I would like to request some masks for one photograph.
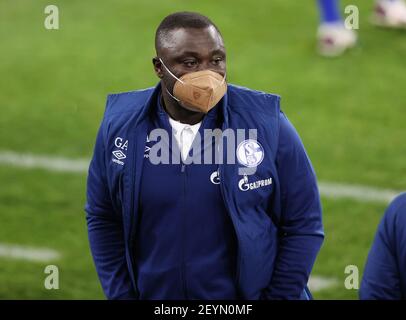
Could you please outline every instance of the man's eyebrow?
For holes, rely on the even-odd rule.
[[[201,53],[196,51],[180,51],[178,55],[177,53],[177,58],[181,58],[187,56],[201,56]],[[220,55],[225,56],[225,51],[220,49],[216,49],[212,51],[209,53],[212,55]]]
[[[200,53],[196,51],[180,51],[177,55],[178,57],[191,56],[200,56]]]
[[[213,55],[217,55],[215,54],[220,55],[226,56],[224,55],[226,54],[225,50],[219,49],[215,49],[217,50],[214,50],[210,53]]]

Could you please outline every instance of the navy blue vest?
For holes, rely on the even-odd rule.
[[[145,151],[141,182],[138,230],[135,247],[136,280],[141,299],[237,299],[235,275],[236,257],[236,247],[235,232],[224,203],[219,185],[212,175],[219,167],[215,164],[163,164],[155,165],[150,162],[148,156],[149,149],[155,142],[147,142]],[[166,129],[169,136],[169,151],[180,152],[173,136],[167,113],[163,110],[158,97],[157,108],[151,113],[148,132],[156,128]],[[200,136],[204,137],[203,130],[219,128],[217,108],[213,108],[205,117],[199,130]],[[191,149],[189,156],[194,156]]]

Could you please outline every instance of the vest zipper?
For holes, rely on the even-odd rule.
[[[182,176],[183,174],[182,181],[183,179],[182,188],[183,205],[182,210],[182,231],[181,229],[182,235],[181,257],[181,275],[182,287],[185,298],[186,299],[188,299],[187,287],[185,273],[185,251],[184,247],[185,239],[185,222],[186,214],[184,206],[185,206],[186,198],[186,178],[187,180],[186,166],[182,160],[181,171]]]
[[[133,282],[134,289],[137,295],[140,295],[137,286],[136,287],[137,281],[135,271],[135,254],[136,256],[135,249],[135,236],[134,232],[135,228],[134,223],[135,223],[133,215],[134,215],[134,210],[135,192],[131,192],[130,199],[129,213],[130,219],[130,226],[128,231],[129,233],[128,237],[129,241],[128,245],[129,255],[131,266],[131,270],[128,271],[132,274],[131,279]],[[136,179],[135,175],[136,161],[136,148],[134,148],[133,153],[133,161],[131,164],[131,190],[135,190]],[[138,146],[134,141],[133,146]]]

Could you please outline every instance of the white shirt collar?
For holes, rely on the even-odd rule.
[[[196,135],[201,125],[202,121],[193,125],[186,124],[175,120],[170,117],[169,118],[169,122],[173,130],[175,135],[180,134],[184,128],[190,128],[192,131],[194,136],[195,135]]]
[[[193,125],[185,124],[175,120],[169,117],[169,122],[172,128],[174,136],[177,142],[181,152],[182,158],[184,160],[187,158],[195,137],[200,127],[202,122],[197,123]]]

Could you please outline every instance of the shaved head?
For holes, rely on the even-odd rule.
[[[156,31],[155,38],[155,48],[157,53],[163,48],[170,46],[171,40],[172,42],[171,35],[172,31],[179,29],[203,29],[211,27],[215,28],[220,35],[220,32],[216,25],[207,17],[198,13],[192,12],[178,12],[167,16],[162,21],[158,27]]]

